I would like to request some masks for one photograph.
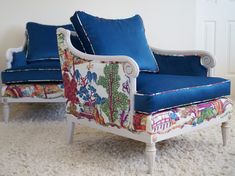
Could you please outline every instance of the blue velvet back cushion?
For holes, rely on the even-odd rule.
[[[84,12],[77,11],[71,18],[71,21],[79,37],[80,38],[87,53],[91,54],[102,55],[126,55],[132,57],[136,61],[140,68],[140,70],[144,70],[154,72],[158,72],[158,66],[156,61],[149,47],[146,39],[144,26],[141,17],[138,15],[125,19],[118,19],[114,20],[101,18],[90,15]]]
[[[200,60],[201,57],[199,56],[170,56],[164,55],[154,54],[158,64],[160,72],[158,73],[163,74],[181,75],[200,76],[207,76],[207,69],[203,66],[201,65]]]
[[[59,26],[45,25],[32,22],[28,22],[26,26],[28,37],[28,41],[27,60],[29,62],[41,60],[49,60],[54,59],[58,60],[59,57],[58,54],[57,38],[56,33],[57,28],[61,27],[70,30],[74,30],[71,24]]]

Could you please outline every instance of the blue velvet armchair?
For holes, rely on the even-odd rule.
[[[146,148],[145,152],[148,163],[148,169],[149,173],[153,173],[156,152],[155,143],[182,134],[216,124],[222,124],[223,145],[227,144],[226,143],[228,124],[232,111],[232,103],[227,97],[230,93],[230,81],[222,78],[215,77],[211,77],[211,69],[215,66],[215,62],[213,58],[209,53],[202,51],[166,51],[152,48],[151,50],[144,44],[146,41],[142,21],[138,15],[131,18],[120,20],[110,20],[92,16],[83,12],[77,12],[70,18],[73,24],[79,37],[83,47],[83,51],[77,50],[71,42],[70,38],[71,32],[62,28],[57,30],[58,45],[66,102],[66,110],[68,126],[68,142],[71,143],[74,129],[76,123],[85,125],[146,143]]]
[[[77,48],[81,50],[81,47],[76,34],[71,24],[62,26],[48,25],[41,24],[33,22],[28,22],[26,25],[25,40],[23,46],[16,48],[12,48],[8,49],[6,53],[7,63],[6,70],[1,72],[1,78],[3,85],[1,89],[3,103],[4,105],[3,112],[4,119],[7,124],[10,114],[10,104],[15,103],[53,103],[60,102],[64,103],[65,101],[63,93],[64,91],[58,52],[57,45],[56,30],[59,26],[72,31],[71,40],[73,44]]]
[[[151,48],[147,43],[142,18],[138,15],[125,19],[113,20],[95,17],[83,12],[76,12],[71,18],[72,25],[56,26],[41,25],[34,23],[27,23],[26,41],[23,47],[7,50],[7,69],[2,72],[2,97],[4,105],[4,116],[7,123],[9,115],[9,103],[30,102],[36,103],[41,102],[66,102],[66,113],[68,129],[68,142],[72,143],[74,128],[76,123],[109,132],[146,143],[145,150],[149,173],[153,173],[156,153],[155,143],[185,133],[213,125],[221,124],[223,144],[226,144],[228,133],[228,121],[231,117],[232,111],[232,103],[228,97],[230,93],[230,81],[222,78],[212,77],[212,69],[215,65],[215,61],[209,53],[202,51],[168,51]]]

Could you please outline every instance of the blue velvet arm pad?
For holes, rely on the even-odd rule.
[[[22,67],[20,66],[25,66],[26,64],[26,56],[25,51],[20,51],[22,52],[17,52],[13,53],[13,59],[11,63],[12,67],[13,68]]]
[[[161,55],[154,53],[155,59],[156,59],[159,66],[159,73],[162,74],[182,75],[189,76],[207,76],[207,69],[203,66],[201,65],[200,60],[200,56],[175,56]]]

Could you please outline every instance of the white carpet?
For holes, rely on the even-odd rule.
[[[72,145],[66,145],[66,129],[65,122],[63,118],[63,106],[59,104],[42,105],[34,104],[25,104],[23,105],[14,105],[11,117],[10,122],[7,126],[0,119],[0,176],[7,176],[16,175],[22,176],[26,175],[33,176],[76,176],[85,175],[90,176],[94,175],[107,176],[115,175],[120,176],[133,175],[137,176],[146,175],[147,166],[145,162],[143,153],[145,145],[143,143],[110,134],[79,126],[77,126],[74,139],[76,139]],[[222,147],[222,143],[220,127],[218,126],[177,137],[157,143],[157,151],[155,173],[156,176],[185,176],[196,175],[205,176],[218,175],[235,176],[235,115],[231,122],[229,145]],[[0,113],[2,117],[2,109]]]

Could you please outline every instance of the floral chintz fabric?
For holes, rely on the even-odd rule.
[[[26,97],[35,98],[49,99],[53,99],[61,97],[63,98],[64,97],[63,93],[64,87],[63,89],[63,84],[12,84],[8,85],[4,85],[2,88],[2,95],[3,97],[16,98],[22,98]]]
[[[151,124],[147,129],[146,127],[147,119],[149,115],[138,113],[135,114],[134,121],[134,126],[136,131],[148,131],[146,132],[153,134],[151,133],[163,134],[168,132],[174,129],[181,129],[187,127],[195,127],[205,122],[212,121],[210,120],[215,120],[217,118],[222,118],[232,111],[232,103],[229,99],[225,98],[219,98],[221,99],[217,99],[206,102],[202,102],[197,104],[190,105],[182,107],[178,107],[168,110],[161,111],[153,114],[151,114],[150,123]]]
[[[61,64],[62,74],[63,80],[65,87],[64,93],[67,100],[67,108],[66,106],[67,113],[71,114],[79,118],[85,118],[89,120],[94,120],[98,123],[104,126],[115,126],[119,128],[128,128],[130,124],[130,119],[128,118],[130,109],[130,92],[129,88],[130,80],[124,73],[122,63],[114,62],[100,62],[90,61],[76,56],[71,52],[68,49],[65,43],[63,34],[59,34],[58,37],[59,52]]]

